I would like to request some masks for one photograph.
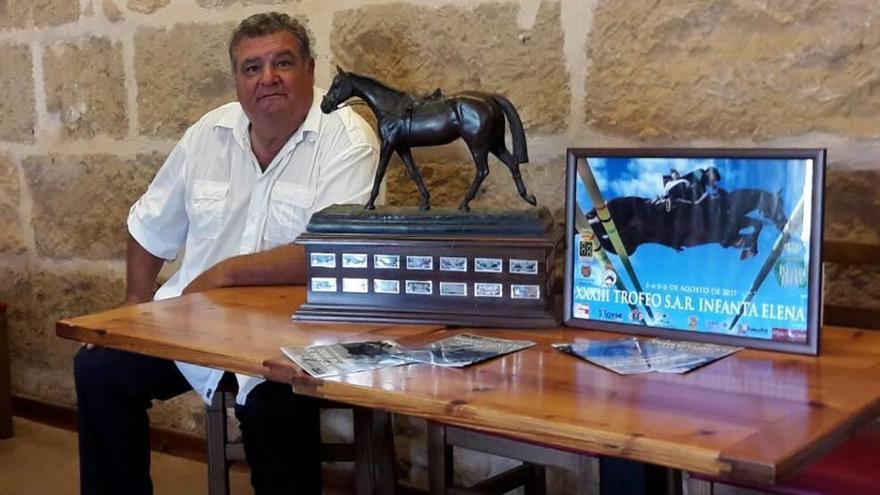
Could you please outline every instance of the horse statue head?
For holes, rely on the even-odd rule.
[[[330,88],[324,96],[320,106],[323,113],[328,114],[335,110],[343,103],[353,96],[353,86],[347,73],[337,66],[337,74],[334,78]]]
[[[445,97],[439,90],[428,96],[416,97],[386,85],[372,78],[345,71],[337,66],[337,74],[322,101],[321,108],[324,113],[330,113],[352,97],[362,98],[376,116],[381,145],[379,162],[370,198],[364,208],[372,210],[391,155],[397,153],[421,193],[420,210],[430,209],[430,195],[412,158],[411,147],[429,146],[446,144],[460,138],[465,141],[472,155],[476,170],[475,177],[459,207],[463,211],[469,210],[469,205],[489,171],[487,154],[492,153],[508,167],[521,197],[531,205],[536,205],[536,197],[527,193],[518,165],[528,162],[525,134],[520,118],[512,103],[501,95],[469,91]],[[512,152],[507,150],[505,143],[505,122],[510,124],[513,147]]]

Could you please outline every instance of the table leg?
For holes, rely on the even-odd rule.
[[[682,475],[682,485],[683,495],[712,495],[714,492],[714,486],[712,482],[692,477],[688,473],[684,472]]]
[[[428,459],[429,493],[432,495],[446,495],[448,489],[451,484],[453,476],[452,446],[447,445],[446,436],[446,426],[428,421]]]
[[[394,450],[391,414],[384,411],[358,407],[354,407],[355,464],[356,495],[394,495],[396,487],[396,479],[395,468],[396,458]]]
[[[577,495],[599,495],[601,492],[601,485],[600,480],[601,474],[600,461],[598,457],[583,455],[578,455],[577,468],[575,469],[577,489]]]

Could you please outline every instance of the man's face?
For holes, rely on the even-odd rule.
[[[264,36],[252,38],[243,38],[233,52],[235,63],[235,85],[238,99],[250,120],[267,120],[294,121],[298,125],[304,120],[312,104],[314,77],[314,60],[302,57],[300,50],[300,44],[294,35],[285,31],[281,31]]]

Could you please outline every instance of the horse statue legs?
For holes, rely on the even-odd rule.
[[[459,210],[464,211],[470,211],[469,203],[474,197],[477,191],[485,178],[489,174],[488,159],[488,150],[484,149],[478,149],[474,146],[470,144],[470,150],[475,164],[476,170],[474,179],[467,193],[459,206]]]
[[[401,157],[410,177],[416,184],[421,196],[419,208],[422,211],[430,209],[430,194],[422,179],[421,175],[412,158],[410,147],[402,147],[397,149],[397,153]]]
[[[385,174],[390,157],[394,150],[388,143],[382,143],[380,151],[380,156],[370,197],[367,203],[365,204],[364,209],[371,210],[375,210],[375,201],[379,193],[381,184]]]
[[[485,177],[489,174],[488,161],[488,153],[490,152],[506,165],[514,180],[519,195],[528,203],[534,206],[537,202],[535,196],[528,193],[520,172],[519,164],[528,162],[526,141],[521,121],[515,108],[507,99],[500,95],[492,95],[492,100],[501,110],[511,127],[511,133],[515,155],[506,149],[505,142],[504,119],[500,115],[489,142],[481,145],[479,138],[462,135],[468,145],[476,166],[475,178],[459,207],[460,210],[469,211],[469,203],[475,196]]]
[[[494,144],[491,152],[503,162],[508,168],[514,180],[518,193],[525,201],[534,206],[537,204],[535,196],[527,193],[526,187],[522,179],[519,165],[511,153],[506,148],[503,142],[499,144]]]
[[[391,143],[383,143],[380,152],[380,157],[370,197],[364,208],[368,210],[375,210],[375,201],[379,193],[380,187],[392,154],[396,151],[401,158],[411,179],[415,182],[419,190],[421,197],[419,208],[424,211],[430,209],[430,194],[422,179],[421,175],[416,167],[409,148],[407,147],[402,147],[395,149]]]

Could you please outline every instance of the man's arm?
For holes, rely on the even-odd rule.
[[[302,245],[288,244],[270,250],[232,257],[222,261],[216,264],[198,276],[183,290],[183,294],[199,292],[215,288],[240,286],[303,284],[305,280],[305,251]]]
[[[126,261],[126,290],[125,305],[152,301],[156,279],[160,270],[164,263],[163,259],[153,255],[144,248],[129,234]]]

